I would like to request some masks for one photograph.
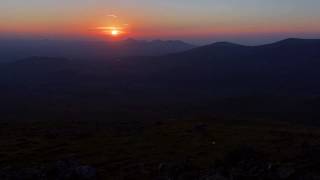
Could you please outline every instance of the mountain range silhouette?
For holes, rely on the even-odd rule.
[[[313,113],[316,106],[309,107],[310,104],[318,104],[320,92],[320,40],[294,39],[287,39],[276,43],[258,46],[244,46],[225,42],[221,42],[177,53],[157,56],[142,56],[111,58],[105,61],[80,61],[63,58],[33,57],[10,63],[1,63],[0,68],[0,82],[6,88],[1,89],[2,102],[8,107],[16,107],[15,102],[21,105],[21,101],[28,102],[38,102],[36,104],[49,104],[54,102],[62,104],[72,104],[76,106],[83,106],[82,102],[94,109],[123,107],[166,106],[175,107],[188,104],[194,105],[210,104],[211,111],[213,107],[218,111],[226,111],[231,110],[244,111],[243,108],[257,112],[264,111],[297,111]],[[241,107],[235,106],[235,102],[243,102]]]

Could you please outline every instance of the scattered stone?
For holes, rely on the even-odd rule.
[[[85,165],[81,165],[77,162],[72,160],[63,160],[49,165],[45,165],[41,166],[24,168],[17,168],[7,167],[0,170],[0,180],[92,180],[96,179],[96,169],[90,166]]]
[[[213,171],[215,172],[213,173],[211,173],[207,175],[204,175],[198,179],[202,180],[227,180],[229,179],[221,174],[221,173]]]
[[[293,175],[295,173],[295,169],[293,167],[287,166],[279,166],[281,167],[277,168],[277,172],[280,179],[286,179]]]
[[[77,176],[82,178],[83,179],[94,179],[96,176],[96,169],[92,167],[88,166],[80,166],[76,168],[75,169],[75,173]]]
[[[159,166],[159,173],[160,175],[158,179],[165,180],[188,180],[195,179],[200,176],[199,175],[195,167],[193,167],[191,162],[187,160],[185,161],[174,163],[161,163]]]

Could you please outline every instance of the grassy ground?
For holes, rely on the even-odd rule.
[[[159,121],[150,120],[140,121],[60,121],[37,121],[19,122],[15,121],[7,122],[0,122],[0,166],[4,167],[9,165],[20,166],[30,166],[34,164],[44,164],[63,159],[74,159],[97,168],[99,179],[133,179],[137,178],[144,179],[150,179],[156,175],[160,165],[168,162],[191,161],[198,169],[207,169],[225,156],[229,152],[238,147],[245,145],[251,146],[264,153],[266,157],[274,162],[288,162],[297,158],[304,151],[306,146],[315,146],[320,145],[320,130],[315,127],[306,127],[296,124],[281,122],[273,122],[261,120],[254,121],[205,119],[199,118],[195,119],[170,119]]]

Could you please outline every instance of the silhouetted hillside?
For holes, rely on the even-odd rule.
[[[115,42],[99,41],[80,41],[36,40],[0,40],[0,62],[5,62],[12,61],[31,56],[63,57],[89,60],[108,60],[112,58],[130,56],[153,56],[179,52],[190,50],[196,46],[180,41],[162,41],[158,40],[152,41],[143,41],[132,39],[127,39],[127,40]]]
[[[39,101],[39,105],[44,102],[49,108],[53,103],[55,108],[65,108],[65,106],[72,106],[74,111],[111,111],[122,109],[136,111],[136,108],[148,109],[142,107],[155,107],[163,110],[168,108],[179,109],[189,108],[204,111],[227,112],[280,112],[284,113],[297,112],[313,114],[318,106],[320,91],[320,40],[287,39],[276,43],[260,46],[244,46],[223,42],[193,49],[185,52],[155,57],[145,57],[119,58],[104,62],[89,62],[50,58],[33,58],[12,63],[2,64],[1,79],[6,88],[2,89],[1,95],[15,107],[15,101],[21,106],[20,100]],[[127,44],[135,44],[135,40],[127,40]]]

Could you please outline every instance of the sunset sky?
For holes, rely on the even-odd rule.
[[[288,37],[320,38],[320,0],[314,0],[89,0],[0,0],[0,37],[65,38],[110,38],[111,28],[117,28],[119,38],[156,39],[179,39],[200,44],[215,41],[225,40],[246,43],[257,43],[275,40]]]

